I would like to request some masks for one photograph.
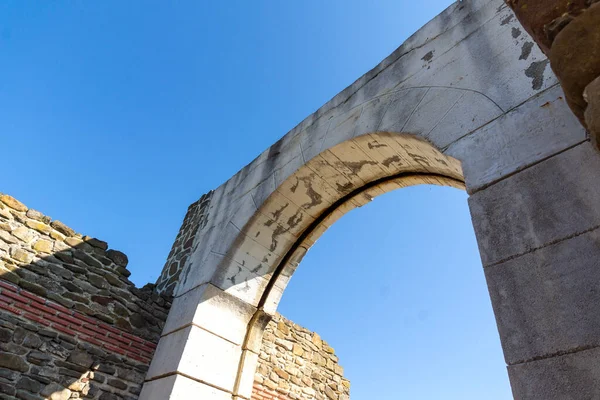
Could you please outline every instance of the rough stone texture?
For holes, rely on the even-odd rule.
[[[318,399],[323,400],[349,400],[350,383],[343,375],[343,369],[339,364],[333,348],[328,345],[319,335],[299,326],[277,314],[267,326],[265,331],[259,356],[259,363],[255,376],[252,400]]]
[[[27,207],[22,203],[8,195],[0,194],[0,399],[55,399],[60,400],[82,398],[129,400],[136,399],[141,391],[141,387],[171,303],[170,297],[156,293],[152,284],[138,290],[127,278],[127,258],[123,253],[108,249],[106,242],[79,234],[63,224]]]
[[[600,75],[600,3],[592,6],[571,22],[558,34],[552,45],[549,55],[552,67],[560,81],[570,107],[580,120],[584,122],[584,114],[587,104],[582,96],[586,86]]]
[[[587,86],[584,95],[585,99],[588,104],[585,113],[586,124],[591,133],[592,139],[597,147],[599,147],[600,141],[600,76]]]
[[[506,0],[507,4],[513,9],[518,19],[546,53],[548,52],[557,33],[575,17],[588,7],[591,2],[590,0],[530,0],[526,2],[515,0]]]
[[[156,283],[156,292],[169,296],[172,295],[181,273],[188,259],[194,244],[194,239],[197,231],[203,228],[206,223],[207,217],[207,210],[213,192],[209,192],[201,197],[198,201],[189,206],[185,218],[167,259],[160,276]]]
[[[0,399],[8,399],[21,398],[61,400],[81,398],[103,399],[107,398],[122,399],[136,399],[140,391],[148,365],[120,355],[99,346],[76,340],[64,330],[59,330],[1,310],[0,315],[0,330],[10,332],[5,336],[0,336]],[[0,299],[6,294],[2,292]]]
[[[598,264],[596,256],[600,253],[600,230],[596,229],[505,262],[485,269],[486,278],[491,296],[506,361],[510,365],[544,357],[560,354],[591,346],[600,346],[600,315],[597,311],[597,306],[600,302],[600,293],[597,289],[600,285],[600,273],[597,272]]]
[[[600,356],[600,348],[589,349],[546,359],[515,365],[508,368],[514,399],[541,400],[555,399],[568,400],[596,399],[600,398],[600,364],[598,360]]]
[[[0,232],[0,279],[12,282],[25,289],[57,303],[67,308],[101,320],[120,329],[140,336],[152,341],[158,341],[170,306],[170,296],[157,294],[151,284],[139,289],[127,279],[129,271],[124,268],[127,262],[126,256],[121,252],[110,250],[105,242],[75,233],[72,229],[37,212],[31,212],[26,206],[7,195],[2,195],[0,202],[0,222],[3,228]]]
[[[481,257],[485,267],[543,247],[561,239],[597,228],[600,224],[600,185],[595,176],[595,171],[600,170],[600,155],[590,144],[586,142],[505,179],[483,191],[474,194],[468,199]]]

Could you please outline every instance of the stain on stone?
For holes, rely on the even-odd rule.
[[[382,163],[385,167],[389,167],[392,163],[397,163],[401,165],[402,165],[400,158],[398,155],[394,155],[396,156],[389,157],[382,161]]]
[[[521,34],[522,33],[520,29],[515,27],[513,27],[511,31],[512,37],[515,38],[519,37]]]
[[[509,23],[513,20],[514,16],[514,14],[511,14],[501,20],[501,26],[507,25]]]
[[[421,59],[422,60],[427,62],[431,62],[431,59],[432,61],[434,51],[432,50],[425,54]]]
[[[387,145],[379,142],[375,140],[376,141],[370,142],[368,144],[369,149],[371,149],[383,147],[387,147]]]
[[[272,213],[273,217],[275,220],[276,221],[278,220],[282,213],[289,205],[289,203],[287,203],[279,209]]]
[[[239,265],[238,268],[238,272],[234,274],[229,278],[226,280],[230,281],[234,286],[236,283],[236,276],[243,271],[242,270],[242,269]]]
[[[423,166],[429,167],[430,165],[429,160],[426,158],[418,154],[411,153],[409,152],[408,154],[414,161]]]
[[[347,192],[351,190],[353,186],[351,182],[349,182],[343,185],[339,183],[336,182],[337,191],[343,193]]]
[[[444,166],[448,166],[448,164],[445,160],[436,158],[435,160],[440,163],[444,165]]]
[[[350,169],[353,175],[357,175],[358,172],[366,165],[374,165],[378,164],[374,161],[366,160],[360,160],[362,161],[354,162],[343,162],[343,165]]]
[[[533,48],[534,44],[533,42],[525,42],[522,47],[521,52],[521,56],[520,54],[519,60],[527,60]]]
[[[296,227],[303,219],[303,215],[301,212],[297,212],[288,219],[287,223],[290,229]]]
[[[530,66],[525,70],[525,75],[530,78],[532,78],[532,87],[534,90],[538,90],[542,87],[544,79],[544,72],[549,61],[547,59],[542,61],[532,62]]]
[[[315,175],[311,173],[309,176],[298,178],[300,177],[296,177],[297,183],[290,188],[292,193],[295,193],[301,180],[307,187],[306,191],[306,195],[311,199],[311,201],[300,206],[306,209],[314,207],[322,202],[322,196],[313,189],[312,184],[312,180]]]
[[[257,274],[260,270],[262,268],[262,264],[258,264],[255,268],[251,270],[251,272]]]

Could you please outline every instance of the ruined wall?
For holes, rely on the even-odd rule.
[[[79,234],[62,223],[27,207],[11,196],[0,194],[0,399],[61,399],[90,398],[104,400],[133,400],[137,399],[171,304],[170,295],[191,250],[195,233],[204,220],[210,200],[210,192],[190,207],[157,285],[149,284],[139,290],[128,278],[126,254],[108,248],[107,242]],[[263,339],[259,365],[255,377],[253,400],[321,399],[348,400],[350,383],[344,377],[333,349],[317,335],[276,314],[267,327]]]
[[[255,376],[252,400],[316,399],[335,400],[349,400],[350,383],[343,375],[343,369],[338,363],[338,358],[332,348],[316,334],[276,314],[274,318],[268,325],[263,337],[258,367]]]
[[[172,295],[176,285],[177,285],[181,272],[187,261],[191,252],[196,232],[203,227],[206,223],[207,212],[213,192],[212,191],[202,196],[197,202],[189,206],[185,217],[159,278],[156,283],[156,291],[161,294]]]
[[[10,196],[0,194],[0,399],[64,399],[85,397],[106,400],[132,400],[137,398],[170,306],[170,298],[156,293],[152,284],[138,290],[128,279],[127,257],[119,251],[109,250],[106,242],[79,234],[63,224],[28,208]]]

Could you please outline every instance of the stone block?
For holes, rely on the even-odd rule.
[[[164,336],[188,324],[198,325],[204,329],[239,345],[243,343],[248,324],[256,308],[210,284],[204,284],[174,299],[172,307],[163,330]]]
[[[564,99],[564,95],[559,86],[555,86],[481,128],[450,146],[444,153],[461,160],[468,193],[473,193],[489,184],[517,171],[522,170],[531,165],[585,140],[585,131],[577,119],[571,112]]]
[[[600,314],[597,309],[600,302],[600,272],[597,261],[600,257],[600,230],[595,230],[576,237],[553,244],[536,251],[491,267],[485,268],[485,273],[503,347],[506,360],[509,365],[587,347],[600,345]]]
[[[596,399],[600,398],[600,349],[594,348],[573,353],[512,366],[508,368],[513,394],[515,400],[571,400]]]
[[[227,391],[232,391],[236,377],[241,354],[241,347],[209,332],[195,326],[191,326],[162,337],[160,341],[147,375],[146,380],[177,372],[212,385]]]
[[[571,236],[582,233],[600,226],[600,183],[596,177],[600,167],[600,154],[586,142],[505,179],[469,197],[469,206],[483,264],[487,266],[531,251]]]
[[[192,393],[194,398],[200,399],[221,400],[231,400],[231,394],[217,389],[180,375],[176,374],[148,382],[144,384],[139,400],[189,400]]]

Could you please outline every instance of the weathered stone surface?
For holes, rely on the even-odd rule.
[[[584,115],[587,127],[590,131],[592,138],[595,143],[596,147],[600,148],[599,146],[600,142],[600,76],[587,86],[584,92],[584,98],[587,103],[587,107]]]
[[[598,348],[583,350],[570,354],[560,355],[555,357],[529,362],[508,367],[514,399],[548,400],[571,399],[594,399],[600,397],[600,365],[597,361],[600,356],[600,352]]]
[[[10,353],[0,352],[0,367],[6,368],[17,371],[24,372],[28,372],[29,366],[24,358],[15,355]]]
[[[533,250],[594,228],[600,225],[600,209],[595,205],[600,203],[600,184],[595,178],[595,171],[600,169],[600,154],[588,143],[584,143],[536,165],[516,175],[511,176],[483,191],[477,192],[468,199],[483,265],[490,265]]]
[[[584,114],[587,104],[583,97],[584,88],[600,75],[600,51],[596,50],[600,48],[600,30],[597,23],[600,19],[600,4],[594,4],[562,29],[553,42],[549,55],[552,67],[560,81],[571,108],[581,121],[584,121]]]
[[[0,202],[1,202],[5,204],[9,207],[17,211],[23,212],[27,211],[27,207],[22,203],[11,196],[4,194],[0,194]]]
[[[120,251],[114,250],[111,249],[106,252],[107,257],[111,259],[114,263],[122,267],[126,267],[128,263],[128,259],[126,255]]]

